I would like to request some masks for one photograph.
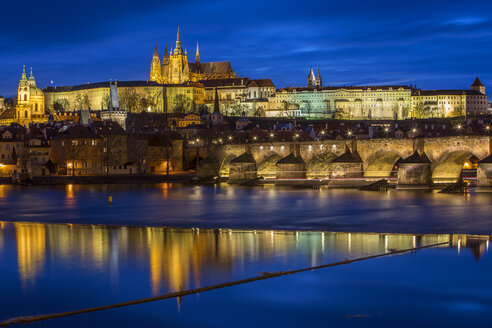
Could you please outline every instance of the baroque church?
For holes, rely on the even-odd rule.
[[[187,82],[196,82],[202,80],[206,80],[230,78],[237,77],[229,62],[210,62],[206,63],[200,62],[200,58],[198,42],[197,43],[195,59],[195,63],[188,61],[186,48],[183,52],[181,44],[179,28],[178,26],[177,38],[175,48],[168,52],[166,43],[165,53],[161,63],[156,44],[151,64],[150,75],[150,81],[155,81],[162,84],[181,84]]]
[[[44,96],[42,89],[37,88],[35,80],[33,75],[32,68],[31,69],[29,78],[26,77],[25,66],[24,66],[21,78],[19,82],[17,104],[15,110],[15,120],[22,125],[27,125],[32,122],[44,122],[46,117],[45,115]]]

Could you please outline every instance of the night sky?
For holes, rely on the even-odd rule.
[[[324,85],[414,84],[425,89],[468,88],[477,74],[488,89],[492,91],[492,1],[295,1],[193,1],[131,0],[39,1],[16,1],[6,0],[1,3],[0,36],[0,94],[6,97],[15,95],[23,64],[33,67],[38,86],[45,88],[53,79],[55,85],[70,85],[114,79],[125,80],[148,80],[155,40],[163,57],[165,42],[174,47],[177,26],[180,25],[183,47],[188,49],[188,60],[194,61],[196,41],[200,42],[201,62],[230,60],[238,74],[253,78],[271,78],[278,88],[289,85],[304,86],[310,66],[321,69]]]

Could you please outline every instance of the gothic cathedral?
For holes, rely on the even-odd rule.
[[[150,81],[155,81],[162,84],[181,84],[187,82],[196,82],[201,80],[205,80],[229,78],[234,78],[236,75],[229,62],[212,62],[204,63],[200,62],[199,47],[197,42],[196,54],[195,59],[195,63],[188,62],[187,55],[187,51],[183,51],[181,44],[179,28],[178,26],[177,39],[175,49],[168,52],[166,44],[165,53],[161,63],[157,48],[156,42],[151,64],[150,77]]]

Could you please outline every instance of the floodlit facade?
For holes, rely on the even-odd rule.
[[[280,113],[295,110],[302,116],[310,118],[322,118],[355,119],[361,120],[368,119],[404,119],[409,117],[411,106],[411,102],[412,88],[408,86],[376,86],[372,87],[305,87],[297,88],[293,87],[280,89],[274,96],[269,99],[269,112]]]
[[[187,82],[196,82],[202,80],[229,78],[234,78],[236,75],[229,62],[201,62],[200,58],[198,41],[197,43],[195,59],[195,63],[188,61],[187,51],[182,49],[179,29],[178,27],[177,38],[175,48],[168,53],[167,44],[164,56],[161,63],[156,43],[151,63],[150,76],[150,81],[155,81],[162,84],[181,84]]]

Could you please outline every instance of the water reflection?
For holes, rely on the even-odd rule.
[[[149,289],[153,295],[166,291],[186,289],[201,286],[203,273],[215,277],[217,281],[227,280],[239,272],[254,276],[264,268],[271,270],[293,269],[300,266],[317,265],[338,259],[353,258],[400,249],[414,248],[423,245],[449,241],[461,253],[466,246],[477,260],[488,251],[489,237],[461,235],[414,235],[329,232],[250,231],[222,229],[179,229],[148,227],[117,227],[113,226],[0,222],[0,258],[9,251],[8,242],[11,236],[16,239],[12,246],[16,248],[19,277],[24,289],[33,286],[46,269],[47,261],[53,267],[62,269],[68,266],[96,274],[109,273],[109,280],[117,281],[123,263],[129,263],[136,268],[149,271]]]

